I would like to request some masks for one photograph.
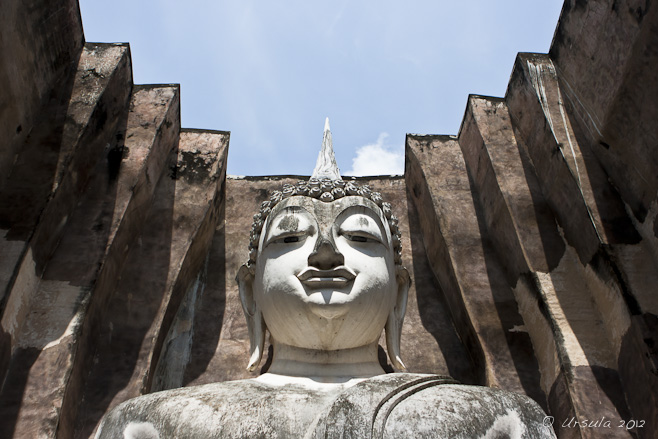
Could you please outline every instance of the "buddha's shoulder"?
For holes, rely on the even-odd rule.
[[[316,437],[342,437],[334,431],[337,425],[357,433],[355,437],[373,432],[375,437],[416,438],[478,438],[482,437],[541,438],[555,438],[552,429],[544,426],[545,413],[537,403],[527,396],[489,387],[462,385],[447,377],[416,374],[391,374],[386,376],[375,377],[348,390],[339,396],[333,405],[329,419],[320,423]]]
[[[551,425],[545,423],[546,414],[536,402],[527,396],[494,388],[455,384],[446,384],[418,390],[411,394],[405,393],[395,396],[393,402],[389,403],[385,413],[386,437],[410,437],[491,438],[555,438]],[[409,418],[418,419],[412,435],[406,436],[402,433],[409,432]],[[394,403],[395,407],[388,411]]]
[[[99,428],[97,439],[117,438],[146,439],[171,437],[184,438],[193,438],[272,437],[272,419],[282,419],[291,407],[312,407],[326,405],[327,394],[300,389],[294,386],[278,387],[254,380],[240,380],[223,382],[156,392],[131,399],[122,403],[110,411],[104,418]],[[304,422],[303,417],[292,421]],[[277,429],[286,427],[276,425]]]
[[[224,405],[228,401],[236,403],[243,399],[249,399],[255,395],[263,396],[272,391],[271,386],[264,385],[254,380],[238,380],[234,381],[221,382],[154,392],[131,399],[119,405],[115,410],[122,412],[132,412],[138,410],[170,410],[180,405],[198,404],[213,407]]]

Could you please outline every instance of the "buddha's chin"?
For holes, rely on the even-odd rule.
[[[334,320],[342,317],[349,311],[350,307],[351,297],[347,294],[339,291],[325,290],[319,290],[308,294],[308,305],[309,309],[314,315],[327,320]]]

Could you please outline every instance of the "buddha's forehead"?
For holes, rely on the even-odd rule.
[[[386,221],[382,211],[375,203],[370,200],[360,196],[348,196],[329,202],[322,201],[314,198],[303,196],[293,196],[282,201],[275,206],[268,218],[268,222],[272,223],[277,217],[295,212],[304,212],[314,218],[318,224],[330,224],[334,223],[341,213],[351,208],[359,207],[358,211],[368,214],[379,220],[380,225],[383,227]]]

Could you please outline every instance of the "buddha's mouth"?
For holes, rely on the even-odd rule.
[[[313,289],[324,288],[341,288],[347,285],[355,279],[356,275],[352,270],[344,266],[343,266],[328,270],[321,270],[313,267],[309,267],[305,269],[297,275],[298,279],[305,285]]]

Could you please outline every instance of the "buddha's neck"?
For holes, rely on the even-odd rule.
[[[328,351],[305,349],[279,343],[274,343],[273,361],[267,373],[287,376],[316,378],[324,382],[342,382],[355,378],[366,378],[385,373],[378,361],[378,342],[369,345],[350,349]]]

